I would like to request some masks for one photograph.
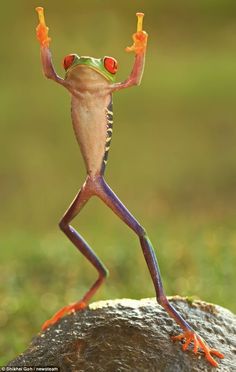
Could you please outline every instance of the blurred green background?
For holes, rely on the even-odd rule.
[[[131,43],[131,36],[136,28],[136,10],[145,12],[144,27],[150,35],[144,76],[141,86],[117,93],[114,98],[114,134],[106,175],[108,182],[121,199],[146,228],[156,248],[167,295],[197,296],[202,299],[225,306],[235,312],[236,249],[235,213],[236,197],[236,133],[235,116],[236,76],[235,72],[236,50],[236,2],[227,0],[131,1],[74,1],[67,2],[22,0],[1,3],[1,71],[0,202],[1,207],[0,242],[1,299],[0,312],[0,364],[4,364],[24,349],[34,334],[38,332],[42,323],[61,307],[80,298],[95,279],[96,273],[59,230],[57,224],[85,178],[84,167],[71,125],[70,114],[70,98],[67,92],[43,77],[39,57],[39,46],[35,36],[37,21],[35,6],[44,6],[52,40],[51,47],[56,68],[59,74],[64,74],[60,63],[65,55],[72,52],[94,56],[113,55],[120,63],[118,80],[126,79],[131,69],[134,58],[123,49]],[[131,231],[97,199],[92,200],[73,224],[84,236],[110,269],[110,278],[94,299],[125,297],[137,298],[154,296],[154,290],[137,239]]]

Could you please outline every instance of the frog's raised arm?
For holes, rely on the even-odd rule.
[[[148,34],[142,29],[142,25],[144,14],[142,13],[136,13],[137,19],[138,17],[137,24],[137,31],[133,35],[133,40],[134,42],[132,46],[126,48],[126,52],[135,52],[135,59],[132,71],[128,78],[124,82],[116,83],[111,85],[111,90],[116,91],[121,89],[130,87],[135,85],[139,85],[141,81],[144,69],[145,61],[146,48],[147,44]]]
[[[51,52],[49,48],[49,46],[51,39],[48,35],[48,31],[49,29],[46,25],[44,15],[44,10],[42,7],[38,7],[37,6],[36,11],[38,14],[39,19],[39,23],[36,29],[36,34],[38,39],[40,43],[41,54],[41,58],[44,75],[49,79],[51,79],[69,89],[68,84],[64,79],[57,75],[57,74],[53,66]]]

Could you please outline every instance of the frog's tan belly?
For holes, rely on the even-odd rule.
[[[72,97],[72,120],[75,133],[77,139],[83,156],[88,174],[95,175],[99,173],[101,169],[106,146],[107,128],[106,108],[109,101],[109,97],[105,97],[94,104],[87,99],[85,100]]]

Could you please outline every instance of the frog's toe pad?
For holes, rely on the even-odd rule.
[[[46,329],[54,324],[60,320],[64,315],[69,314],[76,311],[81,310],[82,310],[87,307],[87,305],[84,301],[80,301],[75,303],[64,307],[55,313],[53,317],[43,323],[42,328],[41,326],[42,331],[46,330]]]
[[[186,351],[191,342],[193,343],[193,352],[196,354],[199,350],[205,353],[205,358],[215,367],[219,366],[218,365],[218,364],[214,358],[211,356],[213,355],[217,356],[219,358],[224,358],[224,355],[217,350],[209,347],[202,338],[193,331],[187,331],[177,336],[173,336],[172,339],[174,341],[183,341],[183,345],[182,347],[183,351]]]

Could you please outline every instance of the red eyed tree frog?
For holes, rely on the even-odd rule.
[[[108,271],[101,261],[83,238],[69,223],[77,216],[88,201],[93,196],[97,196],[126,224],[133,230],[138,237],[154,285],[157,300],[183,330],[181,334],[172,338],[183,342],[183,350],[186,351],[192,341],[195,355],[199,349],[205,353],[206,359],[214,366],[218,365],[212,354],[223,359],[223,354],[216,350],[209,347],[176,310],[168,300],[164,292],[158,262],[152,245],[145,230],[122,203],[105,181],[104,174],[108,158],[113,129],[112,93],[132,86],[140,84],[143,74],[148,34],[142,29],[143,13],[137,13],[137,30],[133,35],[133,45],[125,50],[135,53],[135,60],[130,76],[123,82],[114,82],[118,66],[114,58],[107,56],[99,59],[75,54],[67,55],[64,59],[65,79],[59,77],[53,67],[49,45],[51,40],[48,36],[48,28],[45,23],[43,7],[38,7],[39,24],[36,29],[41,48],[41,58],[44,75],[48,78],[67,88],[71,95],[71,111],[73,127],[86,167],[87,177],[83,185],[59,223],[60,228],[75,246],[88,260],[94,266],[98,273],[98,278],[91,287],[79,301],[64,307],[42,325],[43,330],[55,323],[66,314],[85,308],[92,297],[107,277]]]

